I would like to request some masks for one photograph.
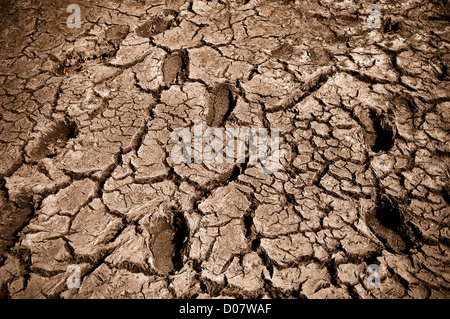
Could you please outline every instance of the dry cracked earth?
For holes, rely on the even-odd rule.
[[[343,0],[307,0],[301,1],[235,0],[192,1],[174,0],[81,1],[81,28],[67,27],[69,1],[7,1],[1,3],[0,79],[0,298],[450,298],[449,157],[450,92],[449,88],[450,38],[449,6],[447,1],[410,0],[406,1],[384,0],[375,2],[381,9],[381,28],[369,28],[367,22],[369,1]],[[170,154],[175,143],[170,134],[177,128],[191,128],[197,119],[214,128],[257,127],[280,130],[280,169],[274,174],[263,174],[259,163],[173,163]],[[81,267],[81,288],[68,288],[69,265]],[[380,288],[369,287],[367,267],[372,264],[380,265]]]

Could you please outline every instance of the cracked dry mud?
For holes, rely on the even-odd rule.
[[[450,92],[449,87],[450,39],[449,8],[447,0],[377,1],[382,13],[381,29],[371,29],[366,25],[368,1],[333,0],[165,1],[81,1],[81,29],[66,26],[68,1],[3,1],[1,9],[0,90],[0,297],[10,298],[450,298],[449,157]],[[191,128],[197,119],[212,127],[259,127],[280,129],[280,169],[273,175],[263,174],[258,163],[210,164],[206,163],[174,164],[169,155],[175,143],[169,136],[175,128]],[[380,265],[381,281],[379,290],[368,287],[366,268],[371,264]],[[81,288],[67,288],[68,265],[78,265],[81,270]]]

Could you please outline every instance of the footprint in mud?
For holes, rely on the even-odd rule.
[[[175,52],[170,55],[164,62],[163,69],[163,81],[165,85],[169,85],[176,82],[176,81],[180,76],[182,71],[183,63],[183,53],[179,52]]]
[[[8,248],[13,242],[16,235],[17,230],[20,229],[29,218],[32,213],[32,209],[28,206],[25,199],[20,201],[16,204],[10,201],[4,200],[3,194],[1,194],[2,198],[0,201],[0,263],[2,260],[2,255]]]
[[[148,239],[148,247],[152,254],[152,258],[149,261],[154,269],[160,274],[164,275],[168,275],[181,269],[183,265],[183,259],[186,242],[189,232],[188,226],[182,212],[175,212],[170,209],[160,207],[158,211],[151,214],[147,219],[143,218],[140,228],[145,237]]]
[[[233,92],[229,84],[225,83],[221,83],[216,85],[213,89],[211,93],[210,104],[206,120],[208,126],[213,127],[220,127],[227,119],[229,115],[233,110],[236,102],[233,96]]]
[[[275,49],[271,51],[271,56],[274,58],[288,58],[292,55],[294,51],[292,45],[291,47],[288,43],[284,43]]]
[[[106,28],[105,35],[106,39],[110,44],[111,42],[116,49],[120,43],[124,40],[127,35],[129,31],[129,26],[125,25],[119,25],[115,26],[110,26],[107,30]]]
[[[395,142],[395,131],[394,127],[390,122],[386,116],[379,116],[373,111],[369,114],[373,121],[373,127],[376,133],[376,137],[372,147],[372,150],[377,153],[381,151],[385,151],[386,152],[390,150],[393,146]]]
[[[80,43],[76,42],[74,48],[62,59],[62,63],[55,55],[50,55],[49,59],[54,66],[54,73],[60,76],[72,75],[82,71],[83,67],[90,61],[105,62],[110,60],[117,52],[121,43],[126,37],[129,31],[129,25],[114,25],[108,27],[99,35],[88,35],[85,42],[79,39]]]
[[[138,36],[145,37],[151,37],[167,30],[171,27],[174,20],[176,16],[175,11],[169,10],[165,10],[162,12],[154,15],[150,17],[147,21],[137,28],[136,33]]]
[[[416,238],[416,233],[409,222],[405,219],[405,215],[394,200],[383,195],[378,197],[376,207],[369,212],[366,216],[366,222],[374,234],[386,245],[396,252],[402,252],[407,251],[418,242],[419,238]]]
[[[149,232],[151,235],[149,242],[150,250],[152,251],[153,257],[152,264],[153,262],[153,267],[157,269],[160,274],[167,275],[171,273],[174,269],[173,261],[172,261],[174,253],[173,239],[175,234],[172,222],[170,217],[162,216],[151,218],[151,224]]]
[[[76,136],[77,128],[76,124],[73,122],[65,120],[61,120],[51,125],[49,129],[41,134],[38,138],[32,141],[26,148],[27,157],[30,162],[34,162],[38,161],[43,158],[48,157],[55,154],[57,149],[62,147],[66,144],[68,140]]]
[[[359,111],[357,115],[361,122],[364,129],[365,139],[365,143],[372,151],[376,153],[383,152],[387,152],[394,146],[397,132],[389,111],[385,114],[379,112],[374,109],[370,109],[367,111]]]

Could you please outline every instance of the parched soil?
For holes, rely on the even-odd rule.
[[[125,0],[81,1],[81,29],[66,26],[68,1],[2,1],[0,13],[0,298],[450,298],[450,181],[450,126],[450,41],[449,4],[447,0],[376,1],[381,10],[381,28],[370,28],[367,22],[369,1],[358,0],[210,0]],[[223,163],[175,163],[170,156],[175,143],[170,134],[177,128],[191,128],[200,120],[205,128],[263,128],[280,131],[280,168],[275,174],[265,174],[260,163],[245,162]],[[81,288],[68,288],[69,265],[81,267]],[[368,280],[368,265],[380,266],[380,288],[373,288]]]

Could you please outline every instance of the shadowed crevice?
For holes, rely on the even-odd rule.
[[[175,271],[179,271],[183,266],[183,258],[185,254],[187,244],[189,235],[189,228],[186,220],[182,212],[175,212],[173,221],[174,233],[173,241],[174,249],[174,253],[172,261],[173,265]]]
[[[244,221],[245,231],[245,235],[247,238],[251,236],[252,234],[253,219],[251,215],[250,214],[246,214],[245,216],[244,214]]]
[[[449,192],[450,186],[446,186],[448,187],[443,187],[441,191],[441,195],[446,203],[450,205],[450,197]]]

